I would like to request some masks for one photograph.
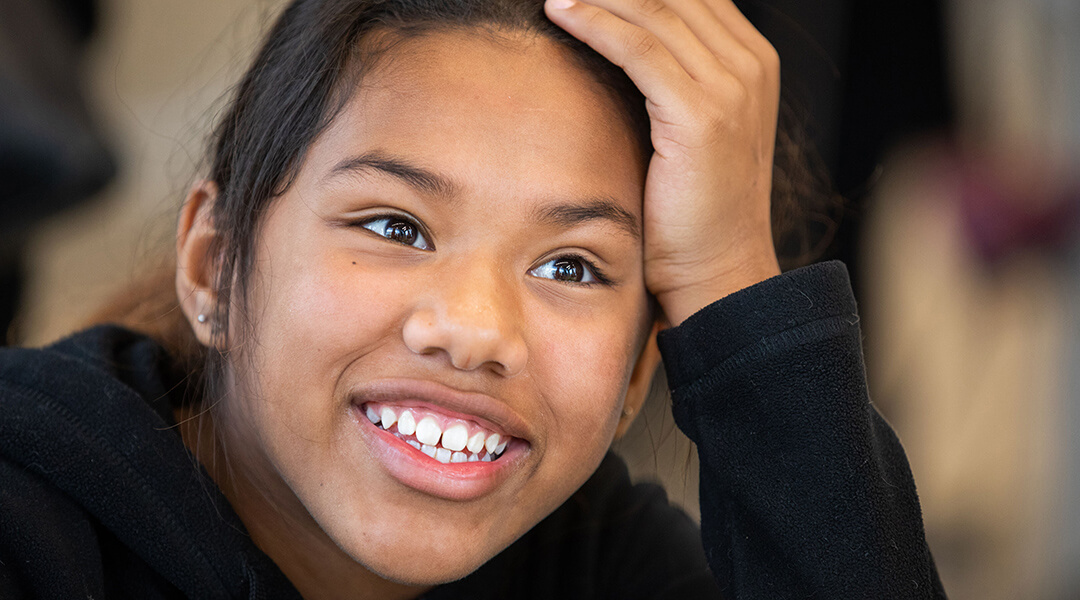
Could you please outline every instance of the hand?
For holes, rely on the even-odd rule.
[[[551,20],[623,69],[646,97],[654,152],[647,173],[643,208],[645,282],[674,326],[710,303],[780,272],[772,242],[770,216],[771,182],[779,96],[779,58],[770,43],[750,24],[730,0],[547,0],[545,10]]]

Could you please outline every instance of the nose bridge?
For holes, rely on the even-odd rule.
[[[453,268],[444,270],[442,274],[443,283],[442,288],[445,292],[444,307],[448,318],[465,326],[475,327],[479,332],[489,331],[493,332],[504,329],[513,321],[513,304],[510,300],[509,286],[503,281],[501,274],[495,261],[475,257],[463,260]]]
[[[447,354],[454,367],[471,371],[488,364],[501,374],[512,376],[522,369],[526,360],[526,348],[520,329],[520,313],[516,293],[499,268],[497,257],[482,257],[474,254],[443,267],[407,321],[403,332],[406,343],[414,352],[427,354],[442,350]]]

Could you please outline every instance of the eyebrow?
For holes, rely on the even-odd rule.
[[[373,171],[391,176],[426,195],[449,199],[457,197],[459,188],[452,180],[436,172],[411,163],[405,159],[379,151],[371,151],[358,156],[345,159],[335,165],[327,175],[327,180],[346,173],[363,175]],[[636,239],[641,239],[641,228],[636,217],[624,209],[613,199],[606,197],[595,197],[577,201],[556,203],[539,207],[533,214],[534,221],[568,228],[582,223],[599,220],[611,222]]]
[[[458,187],[453,181],[435,172],[411,163],[404,159],[375,150],[355,157],[345,159],[333,167],[326,178],[329,179],[347,173],[362,175],[372,171],[392,176],[417,191],[427,195],[450,199],[457,195]]]
[[[586,222],[598,220],[608,221],[614,224],[636,239],[641,239],[641,229],[637,218],[621,207],[612,199],[604,197],[597,197],[578,202],[559,203],[540,207],[534,214],[534,220],[564,227],[570,227]]]

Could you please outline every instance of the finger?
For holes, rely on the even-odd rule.
[[[692,32],[717,58],[724,66],[744,79],[761,71],[762,65],[769,66],[770,55],[761,46],[767,46],[769,51],[772,47],[741,14],[730,0],[665,0],[670,10],[679,16],[689,27]],[[725,2],[735,11],[725,10],[720,4]]]
[[[647,99],[660,108],[672,108],[685,105],[688,96],[693,95],[697,85],[689,74],[657,37],[644,28],[634,25],[604,9],[581,2],[562,0],[546,0],[545,9],[550,19],[613,63],[622,68]]]
[[[693,79],[701,81],[710,77],[720,65],[714,52],[704,44],[700,38],[679,15],[674,12],[661,0],[587,0],[588,5],[605,10],[618,17],[649,32],[655,36]]]
[[[743,14],[732,0],[702,0],[716,17],[734,35],[761,60],[767,64],[778,63],[776,51],[772,45]]]

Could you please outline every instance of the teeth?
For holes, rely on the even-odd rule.
[[[485,436],[484,432],[480,431],[469,438],[466,446],[470,452],[475,454],[478,453],[484,449]]]
[[[379,423],[380,417],[371,406],[365,406],[365,413],[368,419],[373,423]]]
[[[452,451],[459,451],[465,448],[468,435],[465,425],[459,423],[453,425],[445,430],[442,434],[442,446]]]
[[[417,439],[423,444],[428,444],[433,446],[439,443],[442,432],[438,425],[432,417],[428,416],[423,418],[416,426],[415,434]]]
[[[478,462],[490,462],[504,452],[510,439],[503,439],[499,433],[486,434],[482,430],[468,436],[468,426],[460,422],[455,423],[443,431],[434,417],[425,415],[418,423],[412,411],[404,408],[399,416],[394,409],[384,406],[377,410],[371,406],[365,406],[365,416],[373,423],[388,431],[396,423],[397,429],[391,433],[425,454],[443,463]]]
[[[436,449],[435,459],[444,464],[449,463],[452,457],[452,452],[446,448],[440,447]]]
[[[391,408],[387,407],[383,407],[380,416],[383,429],[389,429],[397,420],[397,416]]]
[[[399,433],[407,436],[413,434],[416,429],[416,422],[412,412],[408,410],[404,410],[398,418],[397,424]]]

